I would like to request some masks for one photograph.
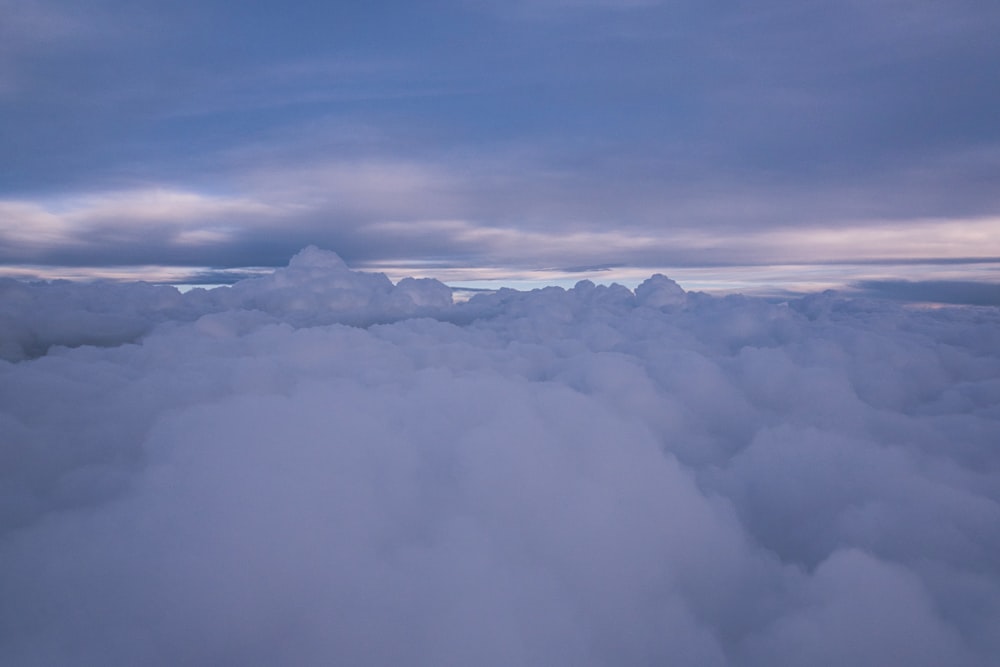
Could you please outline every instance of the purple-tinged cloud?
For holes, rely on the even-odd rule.
[[[634,290],[582,281],[572,290],[500,291],[455,304],[442,284],[353,272],[336,256],[310,247],[273,274],[217,290],[188,292],[138,285],[4,284],[0,372],[0,662],[21,665],[399,664],[992,665],[1000,648],[1000,484],[996,444],[1000,428],[1000,314],[993,308],[906,309],[894,303],[822,294],[782,303],[688,292],[659,275]],[[27,351],[24,332],[50,345]]]

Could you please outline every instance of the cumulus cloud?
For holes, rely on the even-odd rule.
[[[990,665],[1000,650],[1000,460],[994,450],[1000,430],[1000,313],[991,308],[906,309],[892,302],[820,294],[783,303],[687,292],[665,276],[654,276],[635,290],[580,281],[573,289],[502,290],[455,304],[442,283],[352,272],[337,255],[309,247],[283,269],[218,290],[187,292],[136,284],[1,284],[0,461],[0,663],[23,665],[191,664],[886,665]]]

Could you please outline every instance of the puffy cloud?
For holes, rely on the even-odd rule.
[[[0,377],[0,587],[0,662],[15,664],[531,664],[616,665],[924,664],[989,665],[1000,650],[1000,503],[996,441],[1000,428],[1000,314],[992,308],[907,309],[887,302],[818,295],[784,303],[686,292],[661,275],[632,290],[582,281],[574,289],[502,290],[456,304],[442,283],[353,272],[335,255],[309,247],[275,273],[211,291],[105,284],[3,284]]]
[[[44,354],[52,346],[111,345],[134,341],[158,324],[169,320],[191,321],[207,314],[234,310],[255,312],[260,318],[283,320],[300,326],[337,322],[360,325],[438,312],[452,304],[451,289],[436,280],[407,278],[395,285],[383,274],[352,272],[337,255],[310,246],[295,256],[286,269],[257,278],[245,279],[230,287],[209,291],[199,289],[182,296],[174,287],[143,284],[101,283],[90,285],[62,281],[30,284],[8,279],[0,280],[0,358],[15,360]],[[204,318],[198,326],[211,330],[215,318]]]

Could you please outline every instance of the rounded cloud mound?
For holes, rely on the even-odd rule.
[[[207,293],[137,285],[3,284],[0,338],[9,361],[0,361],[0,617],[0,663],[16,665],[406,664],[545,665],[992,665],[1000,651],[1000,343],[1000,312],[990,308],[919,310],[828,294],[784,303],[689,294],[661,275],[632,290],[582,281],[571,290],[499,291],[456,304],[442,283],[352,272],[337,255],[309,247],[275,273]]]
[[[387,321],[427,314],[451,304],[451,290],[438,281],[427,279],[416,281],[407,278],[396,287],[384,274],[351,271],[338,255],[310,246],[293,257],[288,266],[269,275],[240,282],[229,288],[214,290],[205,294],[206,306],[212,311],[239,309],[258,310],[298,326],[305,326],[337,322],[362,326],[381,321]]]
[[[676,282],[660,274],[655,274],[638,286],[635,291],[636,300],[640,304],[656,308],[667,306],[683,305],[686,301],[686,293]]]
[[[383,274],[352,271],[337,254],[310,246],[293,257],[287,266],[265,276],[244,280],[230,287],[180,293],[173,287],[134,283],[102,283],[84,284],[65,281],[29,284],[0,278],[0,359],[15,361],[42,356],[53,346],[114,345],[137,341],[154,327],[167,322],[192,321],[205,315],[241,310],[256,311],[274,319],[299,326],[339,323],[362,326],[414,317],[439,315],[452,304],[452,289],[437,280],[405,278],[395,285]]]

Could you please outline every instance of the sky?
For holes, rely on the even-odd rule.
[[[270,273],[208,291],[132,282],[0,282],[0,664],[28,667],[134,665],[375,665],[774,667],[780,665],[996,667],[1000,636],[1000,309],[980,305],[928,308],[826,292],[782,300],[687,291],[662,274],[648,277],[634,289],[582,280],[570,289],[497,290],[457,303],[445,283],[354,271],[332,252],[310,246]]]
[[[22,665],[688,665],[727,667],[786,665],[995,665],[1000,647],[1000,272],[1000,5],[992,0],[687,1],[593,0],[367,2],[0,0],[0,663]]]
[[[308,244],[333,250],[352,266],[473,284],[619,279],[634,285],[654,269],[666,268],[685,285],[745,285],[766,268],[771,282],[817,286],[894,281],[1000,282],[1000,90],[995,77],[1000,59],[1000,5],[989,0],[765,0],[753,3],[638,0],[434,0],[427,2],[292,2],[0,0],[0,274],[17,277],[106,277],[194,283],[230,282],[260,267],[278,267]]]

